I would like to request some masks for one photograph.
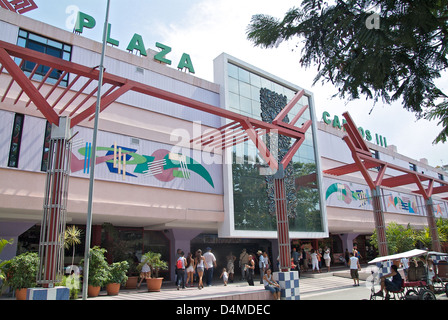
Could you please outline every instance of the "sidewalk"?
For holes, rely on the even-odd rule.
[[[226,286],[218,279],[214,280],[213,286],[204,288],[199,290],[196,286],[178,290],[173,282],[164,282],[160,292],[148,292],[143,282],[140,289],[121,289],[119,295],[115,296],[108,296],[105,290],[101,291],[99,296],[94,298],[88,298],[87,301],[145,301],[180,300],[190,301],[195,300],[199,301],[210,300],[257,300],[261,301],[272,300],[272,294],[265,290],[263,285],[259,283],[259,278],[256,277],[254,286],[250,286],[244,281],[237,281]],[[309,271],[301,274],[300,283],[300,296],[301,300],[368,300],[370,296],[370,291],[371,285],[369,277],[371,275],[370,270],[367,265],[363,265],[360,274],[360,286],[353,287],[353,281],[350,277],[349,268],[341,266],[332,267],[331,272],[313,273]],[[448,300],[444,293],[436,295],[437,300]],[[0,296],[0,300],[16,300],[12,297]],[[76,301],[82,301],[81,298]]]

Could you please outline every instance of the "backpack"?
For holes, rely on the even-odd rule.
[[[183,259],[182,257],[178,259],[176,265],[177,269],[182,269],[184,268],[183,263]]]

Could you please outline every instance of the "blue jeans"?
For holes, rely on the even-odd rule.
[[[205,275],[206,285],[209,286],[212,284],[213,274],[213,269],[215,268],[209,268],[205,270]]]
[[[177,286],[180,286],[182,283],[182,288],[185,288],[185,279],[184,281],[185,273],[185,269],[176,269],[177,277]]]

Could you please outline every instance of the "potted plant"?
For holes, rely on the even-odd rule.
[[[128,278],[125,285],[126,289],[135,289],[137,288],[138,280],[138,263],[135,262],[131,259],[128,260],[129,266],[128,272],[127,274]]]
[[[89,252],[89,264],[88,287],[88,297],[94,297],[98,296],[102,286],[104,285],[108,277],[108,269],[109,267],[105,257],[106,249],[96,246],[91,248]],[[84,264],[83,259],[80,264]]]
[[[17,256],[10,260],[2,263],[2,270],[6,276],[6,284],[10,286],[15,291],[17,300],[26,300],[26,294],[28,288],[32,288],[36,286],[36,278],[39,266],[39,258],[37,253],[28,252]]]
[[[126,261],[122,261],[113,263],[109,266],[108,275],[106,282],[106,290],[108,295],[118,295],[120,288],[120,286],[125,284],[128,278],[126,274],[130,264]]]
[[[148,291],[153,292],[159,292],[162,285],[163,278],[160,278],[158,274],[159,270],[168,270],[168,262],[161,260],[161,253],[149,252],[145,253],[142,257],[141,264],[139,265],[140,269],[146,262],[150,266],[151,270],[151,278],[146,279]]]

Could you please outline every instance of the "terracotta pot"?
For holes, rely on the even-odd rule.
[[[108,295],[118,295],[119,293],[120,288],[121,284],[119,283],[110,283],[106,285],[107,296]]]
[[[97,297],[99,294],[101,288],[100,286],[96,287],[91,285],[88,285],[88,297]]]
[[[151,279],[146,279],[147,287],[149,292],[159,292],[161,288],[162,284],[162,282],[163,278],[149,278]]]
[[[26,300],[27,294],[27,288],[24,288],[20,289],[16,289],[15,293],[16,297],[16,300]]]
[[[138,280],[138,276],[129,276],[127,281],[126,284],[125,288],[128,289],[135,289],[137,288]]]

